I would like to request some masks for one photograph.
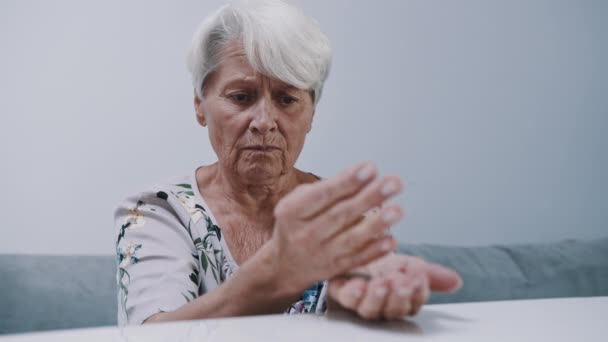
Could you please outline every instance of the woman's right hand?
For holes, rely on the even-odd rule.
[[[271,249],[274,270],[281,275],[283,285],[300,292],[314,282],[334,277],[380,257],[394,250],[396,243],[392,237],[384,234],[387,229],[402,218],[403,212],[398,204],[386,205],[362,219],[363,215],[371,209],[380,206],[390,198],[402,191],[403,184],[398,176],[388,176],[377,179],[377,170],[373,163],[365,162],[349,168],[336,176],[313,183],[299,186],[281,200],[275,208],[275,223],[273,235],[266,247]]]

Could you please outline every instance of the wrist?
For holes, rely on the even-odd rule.
[[[306,285],[297,283],[297,279],[289,274],[288,270],[285,269],[284,264],[280,259],[277,248],[270,240],[247,262],[241,268],[238,273],[247,274],[249,279],[248,283],[254,293],[260,294],[266,298],[271,298],[273,303],[285,303],[281,308],[285,308],[297,300],[302,293],[306,289]]]

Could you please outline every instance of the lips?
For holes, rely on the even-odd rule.
[[[242,148],[245,150],[251,150],[265,152],[269,152],[274,150],[278,150],[279,148],[274,146],[260,145],[252,145],[254,146],[249,146]]]

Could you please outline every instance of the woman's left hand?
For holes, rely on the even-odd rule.
[[[353,271],[356,274],[369,275],[369,280],[359,276],[349,277],[337,277],[329,281],[329,293],[330,307],[333,302],[348,310],[354,311],[364,319],[373,320],[383,319],[392,320],[416,314],[427,300],[431,291],[450,292],[458,290],[462,284],[461,278],[455,271],[440,265],[427,262],[420,258],[412,256],[391,253]]]

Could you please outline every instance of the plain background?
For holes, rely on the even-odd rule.
[[[313,128],[297,166],[327,177],[360,160],[374,160],[384,174],[399,174],[407,183],[405,194],[397,199],[406,207],[406,220],[393,230],[402,242],[471,245],[559,241],[572,238],[591,239],[608,235],[608,66],[608,2],[587,0],[345,1],[299,1],[307,14],[317,19],[332,42],[335,53],[333,68],[317,111]],[[112,217],[114,208],[126,196],[166,177],[192,172],[197,165],[214,162],[205,128],[198,126],[193,115],[191,83],[184,65],[186,51],[195,28],[222,1],[28,1],[0,0],[0,187],[1,253],[113,254],[116,229]]]

